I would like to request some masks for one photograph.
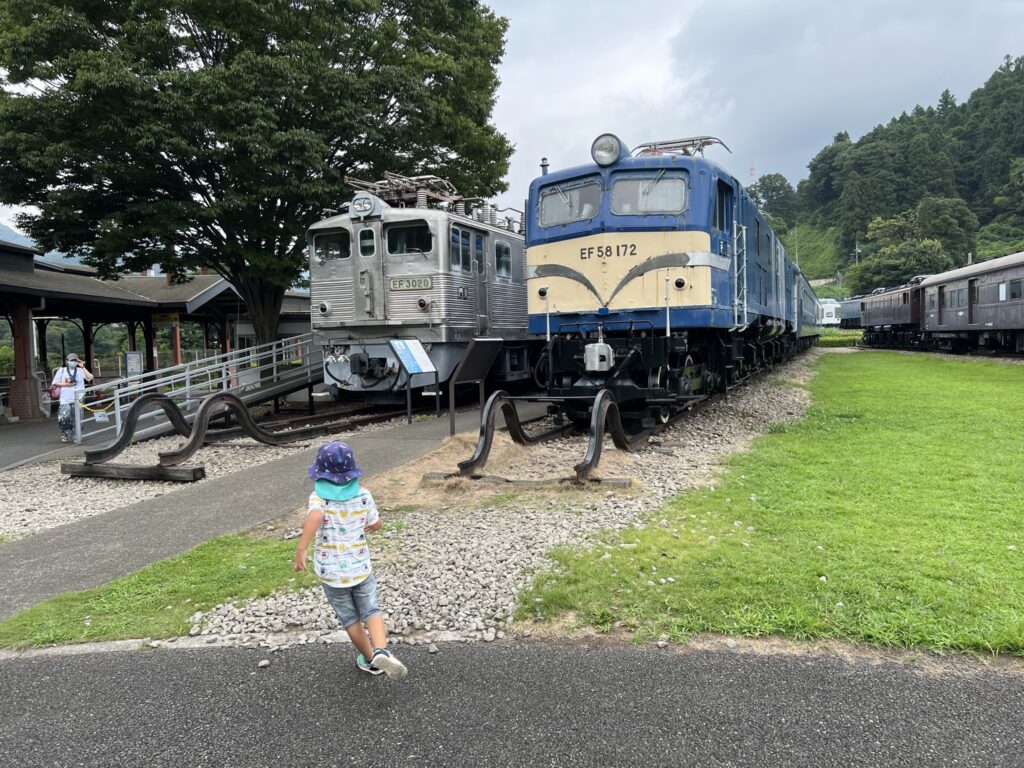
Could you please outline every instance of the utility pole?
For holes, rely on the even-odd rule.
[[[859,257],[861,250],[859,247],[859,240],[855,238],[855,248],[853,254],[855,258],[855,264],[859,264]]]
[[[799,269],[799,231],[797,227],[794,232],[795,240],[795,255],[796,265]]]

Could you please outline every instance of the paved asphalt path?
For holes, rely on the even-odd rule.
[[[309,450],[245,469],[217,479],[191,485],[169,493],[7,543],[0,547],[0,619],[64,592],[93,588],[157,561],[184,552],[217,536],[244,530],[280,516],[304,505],[311,488],[306,472],[320,442],[319,438],[309,441]],[[386,431],[358,433],[347,439],[372,486],[373,476],[419,458],[439,447],[448,435],[449,423],[447,418],[421,421]],[[457,413],[457,431],[477,430],[480,416],[473,410]],[[528,416],[544,414],[543,404],[533,404],[521,410]],[[60,552],[61,568],[53,568],[54,552]]]
[[[60,443],[60,432],[55,416],[47,419],[19,422],[12,424],[0,425],[0,472],[25,463],[47,459],[66,459],[79,455],[85,449],[83,445],[65,444]]]
[[[1012,766],[1024,764],[1024,675],[964,664],[956,671],[922,671],[907,663],[850,661],[827,655],[774,655],[704,650],[679,653],[651,648],[585,648],[577,646],[443,644],[439,654],[429,655],[423,647],[401,650],[411,676],[401,683],[357,671],[346,646],[303,646],[272,655],[269,668],[256,668],[263,652],[245,649],[159,650],[0,660],[0,766],[296,766],[808,766]]]

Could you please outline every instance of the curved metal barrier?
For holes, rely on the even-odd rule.
[[[584,459],[575,466],[575,483],[587,483],[600,461],[606,431],[610,432],[614,444],[618,449],[633,452],[644,446],[656,429],[646,429],[631,435],[625,430],[618,406],[611,391],[603,388],[594,399],[592,407],[589,442]],[[489,397],[482,413],[479,436],[473,457],[458,463],[460,477],[473,477],[486,464],[493,442],[496,418],[499,412],[503,414],[512,440],[521,445],[532,445],[572,431],[572,425],[559,426],[535,436],[527,435],[521,424],[516,407],[516,400],[529,400],[537,398],[514,398],[504,391],[497,391]]]
[[[499,411],[503,414],[510,436],[515,443],[522,445],[532,445],[564,434],[572,429],[571,425],[559,426],[535,436],[528,435],[523,428],[516,408],[515,401],[506,391],[500,390],[493,393],[488,399],[482,413],[478,442],[472,458],[458,463],[460,475],[466,477],[471,476],[486,465],[493,442],[496,418]]]
[[[654,429],[647,429],[631,435],[625,431],[618,406],[611,391],[603,388],[595,398],[592,408],[590,434],[587,450],[583,461],[574,467],[577,483],[586,483],[598,465],[602,454],[604,435],[607,427],[611,433],[614,445],[619,449],[631,452],[638,450],[646,444]]]
[[[104,448],[84,452],[85,464],[106,463],[125,450],[132,443],[138,421],[143,412],[151,406],[157,406],[163,410],[174,429],[180,435],[188,437],[192,431],[176,403],[168,395],[157,393],[149,393],[137,398],[128,409],[121,431],[114,443]]]
[[[220,406],[226,406],[237,418],[245,434],[260,442],[271,445],[282,445],[293,441],[300,436],[289,432],[271,433],[264,430],[255,423],[248,409],[240,398],[230,393],[222,392],[210,395],[203,399],[196,413],[191,432],[183,433],[189,438],[181,447],[173,451],[159,453],[159,464],[163,467],[175,466],[183,462],[196,453],[204,444],[211,418],[216,415],[214,411]]]

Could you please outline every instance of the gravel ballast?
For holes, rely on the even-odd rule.
[[[186,484],[167,481],[137,481],[74,477],[60,474],[60,461],[49,461],[0,472],[0,538],[18,538],[182,489]],[[321,436],[282,446],[269,446],[246,437],[234,439],[227,443],[206,445],[187,461],[187,465],[204,464],[207,478],[198,482],[203,483],[293,454],[314,451],[321,443],[331,439],[342,439],[355,433],[351,430],[328,436]],[[145,466],[158,464],[158,454],[179,448],[186,438],[174,435],[130,445],[114,462]],[[360,427],[359,432],[387,430],[404,423],[404,419],[395,419]]]
[[[728,454],[747,449],[752,438],[766,431],[774,423],[801,419],[810,398],[802,386],[812,375],[811,365],[824,351],[814,350],[731,393],[729,397],[685,416],[655,438],[649,448],[633,454],[619,454],[613,463],[615,475],[635,479],[634,488],[607,490],[595,485],[588,492],[554,493],[546,501],[472,508],[454,501],[425,508],[390,510],[381,504],[385,530],[370,537],[381,606],[393,641],[428,644],[437,640],[492,641],[502,639],[512,620],[517,594],[531,583],[534,573],[552,567],[544,553],[563,545],[584,545],[594,531],[641,525],[643,518],[658,510],[665,500],[685,490],[713,483],[720,461]],[[293,643],[332,642],[344,637],[319,587],[226,605],[193,616],[191,635],[206,635],[210,644],[260,645],[274,649]],[[577,437],[534,446],[500,470],[508,478],[533,479],[541,470],[566,477],[584,453],[585,438]],[[609,441],[604,456],[616,453]],[[367,487],[377,495],[371,480]]]

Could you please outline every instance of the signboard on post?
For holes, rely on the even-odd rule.
[[[175,312],[171,312],[169,313],[154,313],[151,315],[151,319],[154,325],[172,325],[179,322],[179,314]]]
[[[406,382],[407,402],[407,422],[412,423],[411,395],[412,387],[412,377],[421,374],[433,374],[435,388],[437,417],[440,417],[440,390],[437,370],[429,356],[418,339],[394,339],[389,341],[389,345],[407,376]]]
[[[125,351],[125,376],[128,377],[143,373],[144,363],[143,358],[145,354],[141,351]]]
[[[455,435],[455,393],[456,385],[462,383],[478,383],[481,412],[484,406],[484,381],[504,343],[501,338],[474,338],[470,342],[463,356],[450,379],[449,388],[449,405],[450,435]]]
[[[437,373],[436,369],[419,340],[415,339],[407,340],[390,340],[390,346],[406,372],[412,375],[427,373]]]

